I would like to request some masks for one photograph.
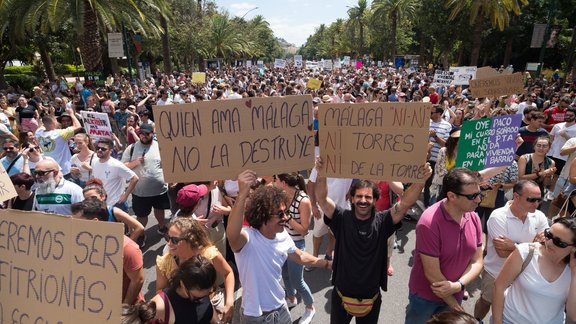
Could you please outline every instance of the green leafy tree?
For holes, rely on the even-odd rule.
[[[368,7],[367,0],[358,0],[357,5],[349,8],[347,13],[349,17],[348,21],[348,25],[355,30],[357,28],[359,32],[358,45],[358,53],[361,57],[364,53],[364,49],[365,39],[364,31],[368,17]]]
[[[390,19],[391,42],[390,47],[390,59],[394,58],[397,52],[397,40],[398,28],[400,21],[404,18],[409,20],[413,18],[417,10],[419,1],[413,0],[375,0],[372,4],[372,20],[382,20],[386,18]]]

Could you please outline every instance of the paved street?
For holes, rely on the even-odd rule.
[[[408,302],[408,281],[413,260],[413,253],[415,241],[415,221],[404,221],[402,229],[397,234],[398,248],[394,250],[392,261],[396,273],[389,278],[388,291],[383,293],[383,301],[379,319],[379,323],[404,323],[405,308]],[[330,281],[331,272],[324,269],[316,269],[311,272],[305,272],[305,278],[313,293],[315,299],[316,313],[312,323],[329,323],[330,299],[332,288]],[[155,263],[156,256],[160,254],[165,243],[156,232],[155,218],[150,215],[150,221],[146,232],[148,237],[148,245],[144,250],[144,259],[146,270],[146,280],[143,288],[147,300],[154,295]],[[464,307],[469,313],[473,312],[474,303],[479,295],[478,285],[474,283],[468,287],[470,299],[464,302]],[[305,307],[301,303],[291,310],[292,319],[297,323]],[[312,244],[311,233],[306,238],[307,251],[311,252]],[[236,314],[234,318],[234,323],[238,323],[238,312],[241,299],[237,299]]]

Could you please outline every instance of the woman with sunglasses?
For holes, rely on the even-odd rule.
[[[534,143],[534,153],[523,154],[518,161],[518,178],[521,180],[534,180],[539,186],[543,196],[545,192],[544,190],[547,185],[548,186],[552,176],[556,171],[555,162],[551,158],[547,156],[551,146],[551,141],[549,136],[540,136]]]
[[[144,234],[144,226],[134,218],[120,208],[111,206],[108,206],[109,218],[109,222],[119,222],[125,224],[126,232],[135,243],[139,237]],[[95,198],[105,203],[107,199],[107,194],[100,179],[93,178],[87,181],[83,190],[84,199],[88,199]]]
[[[509,256],[495,281],[492,309],[494,324],[521,323],[529,324],[533,323],[562,324],[565,320],[565,309],[567,317],[572,320],[576,320],[576,220],[569,218],[559,218],[551,227],[544,232],[545,243],[529,243],[517,244],[513,253]],[[531,255],[529,244],[533,244],[533,250]]]
[[[302,176],[295,172],[291,173],[285,173],[273,176],[273,185],[285,191],[288,197],[292,197],[291,203],[287,210],[289,218],[284,224],[286,228],[297,248],[303,251],[305,250],[305,238],[308,233],[308,229],[310,225],[312,212],[312,206],[310,199],[305,190],[306,185]],[[282,276],[285,284],[288,308],[297,306],[298,301],[296,297],[297,292],[300,294],[305,305],[305,311],[299,323],[310,323],[315,313],[314,300],[311,291],[303,277],[304,266],[288,259],[284,264],[282,270]]]
[[[217,276],[214,266],[209,260],[201,256],[194,256],[184,262],[176,269],[168,287],[161,290],[148,302],[139,302],[133,306],[125,305],[123,307],[121,324],[137,324],[152,323],[175,324],[181,323],[192,324],[200,324],[219,323],[209,298],[211,292]]]
[[[217,312],[222,314],[222,323],[231,323],[232,317],[234,313],[234,289],[235,281],[232,269],[218,250],[211,242],[205,229],[201,223],[189,217],[176,217],[168,226],[167,239],[168,253],[162,256],[158,256],[156,260],[156,290],[158,292],[168,286],[169,282],[174,276],[183,262],[193,257],[200,255],[212,262],[213,266],[220,277],[218,281],[224,281],[224,303],[215,305]],[[213,303],[218,302],[213,299]]]

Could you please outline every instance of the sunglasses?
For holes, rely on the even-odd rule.
[[[166,236],[166,240],[169,242],[170,242],[175,245],[179,243],[181,241],[187,240],[185,238],[175,237],[170,236]]]
[[[538,203],[542,202],[543,199],[540,197],[527,197],[526,200],[527,202],[532,203],[538,202]]]
[[[106,151],[109,149],[106,147],[97,147],[96,150],[99,151]]]
[[[29,146],[28,148],[29,152],[33,152],[37,150],[37,147]]]
[[[3,150],[6,151],[12,151],[16,149],[15,147],[4,147]]]
[[[55,170],[49,170],[43,171],[39,170],[35,170],[35,176],[38,176],[42,177],[52,172],[57,171]]]
[[[561,248],[565,248],[569,246],[571,246],[574,244],[569,244],[565,242],[564,242],[557,237],[554,236],[551,232],[549,228],[544,230],[544,235],[547,240],[552,240],[553,244],[558,247]]]
[[[287,216],[289,215],[287,210],[281,210],[276,214],[275,214],[278,218],[282,219]]]
[[[461,196],[465,197],[469,200],[472,201],[479,197],[482,199],[485,197],[485,193],[481,192],[478,192],[470,194],[463,194],[455,192],[452,192],[455,194],[459,196]]]

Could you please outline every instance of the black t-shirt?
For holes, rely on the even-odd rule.
[[[379,212],[369,219],[364,221],[359,220],[354,216],[354,212],[337,207],[331,219],[325,216],[324,221],[330,227],[336,238],[335,254],[333,268],[332,282],[345,296],[359,298],[371,298],[379,291],[379,287],[386,292],[387,288],[387,260],[388,254],[387,240],[401,224],[394,225],[389,211]]]
[[[516,151],[516,155],[521,156],[525,154],[534,152],[534,144],[538,137],[548,135],[548,133],[544,128],[540,128],[535,132],[530,131],[527,127],[522,127],[519,129],[519,133],[524,141]]]
[[[24,107],[19,106],[16,108],[16,112],[19,114],[19,118],[34,118],[34,114],[36,110],[35,106],[29,105],[28,106],[23,108]]]
[[[27,211],[32,211],[35,195],[35,193],[32,193],[32,194],[29,198],[25,200],[21,200],[18,195],[14,200],[12,206],[13,209]]]
[[[164,292],[167,296],[174,311],[174,313],[169,316],[175,319],[174,324],[209,324],[213,316],[213,309],[209,298],[206,297],[196,301],[192,301],[188,298],[184,298],[177,294],[174,290],[168,289],[164,289]]]

